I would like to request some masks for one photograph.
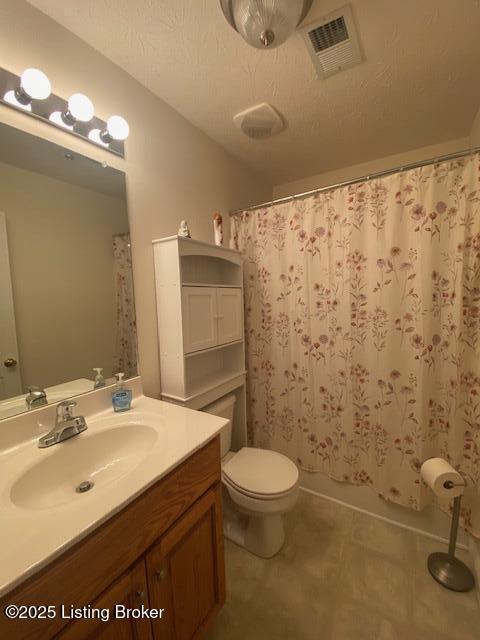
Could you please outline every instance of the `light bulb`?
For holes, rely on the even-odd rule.
[[[49,97],[51,93],[51,85],[47,76],[41,71],[35,68],[27,68],[21,75],[21,80],[20,85],[21,89],[30,99],[43,100]]]
[[[55,124],[71,131],[73,131],[73,126],[69,125],[65,123],[62,117],[62,113],[59,111],[55,111],[50,114],[49,119],[49,120]]]
[[[26,104],[24,104],[17,99],[14,90],[9,90],[4,94],[3,100],[7,103],[19,108],[23,109],[27,111],[31,111],[32,109],[30,102]]]
[[[68,113],[75,121],[86,122],[90,121],[94,115],[94,106],[90,99],[86,96],[80,93],[76,93],[71,95],[68,101]]]
[[[108,143],[105,142],[100,138],[101,130],[97,128],[93,128],[88,134],[88,138],[92,141],[104,147],[108,147]]]
[[[107,131],[112,139],[121,141],[126,139],[129,134],[129,126],[126,120],[122,117],[117,115],[112,115],[107,121]]]

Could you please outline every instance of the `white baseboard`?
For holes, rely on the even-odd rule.
[[[448,539],[450,534],[451,518],[433,501],[420,511],[414,510],[391,502],[381,498],[371,486],[359,486],[337,481],[322,473],[311,473],[300,469],[300,485],[316,494],[336,500],[345,505],[393,523],[399,526],[416,531],[431,538],[444,541]],[[468,547],[468,535],[461,527],[458,532],[458,543]]]
[[[469,537],[469,551],[471,556],[472,562],[472,568],[475,578],[477,586],[477,595],[480,607],[480,540],[476,539],[471,534]]]
[[[448,544],[448,539],[424,530],[381,515],[370,510],[358,507],[352,504],[314,490],[304,487],[300,487],[301,490],[329,501],[342,505],[342,506],[367,515],[369,516],[396,526],[413,532],[426,537]],[[472,552],[470,545],[468,546],[462,543],[457,543],[458,548]],[[477,571],[480,572],[480,550],[479,548],[478,567]],[[474,539],[470,536],[473,541]]]

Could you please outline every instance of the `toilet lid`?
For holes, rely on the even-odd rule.
[[[280,494],[291,490],[296,484],[298,480],[298,469],[292,461],[282,454],[273,451],[244,447],[227,461],[222,470],[227,479],[239,487],[255,494]]]

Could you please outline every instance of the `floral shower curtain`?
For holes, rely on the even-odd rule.
[[[114,272],[115,295],[116,305],[116,331],[114,361],[114,373],[124,372],[126,378],[137,375],[137,353],[136,324],[134,303],[132,266],[130,244],[130,237],[128,233],[113,235]]]
[[[457,161],[436,164],[248,212],[232,218],[232,244],[244,254],[250,441],[256,446],[278,450],[292,458],[306,471],[327,473],[333,479],[371,487],[386,500],[420,510],[431,498],[431,491],[420,481],[420,464],[431,456],[443,456],[464,475],[467,485],[461,518],[465,527],[480,537],[480,156],[476,154]]]

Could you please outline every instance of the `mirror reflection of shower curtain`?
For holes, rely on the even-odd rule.
[[[124,372],[126,378],[137,375],[137,351],[136,324],[134,302],[132,265],[130,242],[130,234],[122,233],[113,235],[114,276],[116,315],[115,351],[114,356],[114,373]]]

